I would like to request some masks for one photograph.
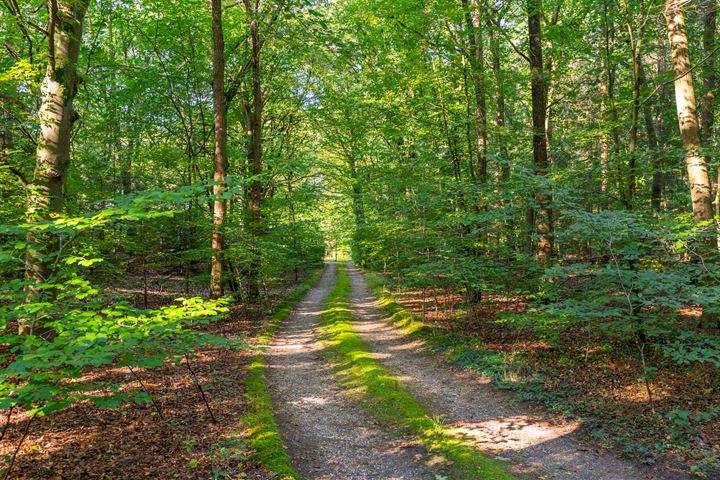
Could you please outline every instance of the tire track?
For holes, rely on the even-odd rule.
[[[434,413],[455,427],[456,431],[465,435],[469,442],[498,457],[508,460],[509,471],[532,478],[564,480],[640,480],[654,478],[672,479],[685,477],[655,477],[643,471],[630,462],[586,443],[573,434],[577,426],[571,423],[559,424],[529,413],[519,405],[513,405],[487,381],[468,371],[459,371],[423,351],[423,345],[389,323],[387,316],[378,303],[361,272],[349,264],[346,270],[351,282],[351,308],[355,319],[354,328],[376,359],[407,384],[416,397],[423,400]]]
[[[331,367],[326,363],[317,334],[322,304],[334,284],[337,274],[337,264],[330,263],[318,283],[298,305],[271,343],[267,354],[268,384],[273,401],[275,417],[295,466],[305,478],[321,480],[338,479],[356,480],[373,479],[418,480],[436,478],[423,464],[419,449],[387,434],[359,407],[353,404],[338,386]]]

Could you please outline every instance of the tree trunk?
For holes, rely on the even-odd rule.
[[[631,116],[629,136],[629,152],[627,176],[625,192],[623,197],[625,206],[628,210],[632,210],[636,190],[637,160],[639,141],[639,137],[638,132],[641,107],[640,103],[641,71],[641,66],[640,49],[641,43],[639,38],[635,38],[632,30],[632,26],[628,24],[628,29],[630,33],[632,74],[632,99]]]
[[[545,102],[546,106],[545,123],[545,129],[546,141],[548,145],[552,145],[554,128],[553,119],[554,115],[552,99],[554,90],[554,85],[552,81],[552,77],[554,66],[554,62],[552,57],[546,57],[544,66],[543,77],[545,84]],[[556,6],[550,18],[545,20],[549,21],[549,25],[553,26],[557,25],[563,2],[559,2]],[[553,160],[552,152],[548,146],[548,168],[552,168]],[[549,44],[552,49],[552,40],[550,40]]]
[[[457,144],[454,133],[450,127],[450,121],[447,108],[447,102],[444,93],[444,85],[442,81],[442,77],[438,73],[437,77],[438,93],[440,98],[443,127],[446,136],[448,147],[448,152],[455,180],[460,181],[461,177],[460,160],[458,154]]]
[[[213,44],[213,80],[212,85],[213,97],[215,145],[213,167],[214,171],[213,178],[214,182],[213,191],[214,198],[213,209],[213,229],[211,245],[212,258],[211,263],[210,296],[215,299],[220,298],[223,294],[224,238],[224,222],[226,211],[226,200],[220,197],[224,194],[227,159],[227,127],[226,104],[224,84],[225,71],[224,42],[222,19],[222,0],[211,0]]]
[[[529,54],[531,77],[532,116],[533,140],[533,155],[535,174],[539,177],[545,177],[549,166],[548,161],[546,129],[546,111],[547,107],[546,86],[543,71],[541,14],[542,0],[527,0],[529,45],[530,49]],[[536,253],[539,259],[544,262],[551,258],[553,249],[551,195],[545,191],[540,190],[535,195],[535,200],[538,206],[537,210],[533,215],[537,237]]]
[[[355,219],[355,230],[353,242],[354,253],[353,258],[361,265],[365,265],[364,237],[366,224],[364,203],[363,198],[363,189],[358,180],[353,180],[352,189],[352,208]]]
[[[261,52],[262,42],[259,30],[257,3],[254,7],[249,0],[244,0],[246,12],[248,19],[252,45],[251,67],[252,75],[252,94],[253,100],[252,115],[250,119],[250,140],[248,150],[248,158],[253,179],[250,188],[250,226],[250,232],[252,237],[251,258],[248,270],[248,297],[250,302],[254,303],[258,301],[260,296],[259,281],[261,257],[262,217],[262,182],[258,177],[262,174],[263,166],[263,142],[262,138],[263,118],[263,104],[261,82]]]
[[[703,70],[703,95],[701,101],[700,119],[701,123],[701,139],[707,145],[712,143],[713,139],[713,134],[715,103],[715,91],[717,87],[717,76],[715,72],[717,54],[714,52],[715,46],[717,7],[714,2],[709,2],[704,16],[703,49],[707,58]],[[710,159],[706,158],[706,162],[710,163]]]
[[[490,37],[490,45],[492,57],[492,68],[495,85],[495,100],[496,106],[495,125],[497,128],[500,141],[500,153],[499,151],[501,179],[506,182],[510,177],[510,169],[509,158],[505,141],[506,110],[505,105],[505,98],[503,76],[501,66],[501,55],[499,39],[493,28]],[[500,25],[500,18],[495,19],[496,24]]]
[[[717,54],[715,53],[716,43],[715,39],[717,28],[717,5],[714,0],[709,2],[704,17],[703,50],[708,57],[704,66],[703,73],[703,96],[701,100],[701,138],[707,147],[714,145],[714,126],[715,100],[717,85],[717,75],[715,70],[717,61]],[[716,183],[715,188],[716,193],[715,202],[715,214],[720,217],[720,168],[718,174],[715,180]],[[711,158],[706,155],[706,163],[711,164]]]
[[[474,184],[476,180],[475,173],[475,161],[476,157],[475,152],[475,144],[472,125],[468,120],[466,123],[466,137],[468,156],[468,169],[469,177]],[[468,64],[463,56],[463,88],[466,118],[469,119],[473,116],[472,111],[471,100],[469,91]]]
[[[701,154],[701,145],[694,87],[693,83],[688,42],[685,26],[684,13],[681,0],[666,0],[664,12],[667,24],[669,40],[672,52],[672,62],[675,75],[674,85],[678,120],[684,148],[692,203],[693,219],[697,222],[712,219],[713,215],[710,185],[705,159]]]
[[[13,146],[13,141],[11,125],[11,118],[9,112],[2,101],[0,101],[0,165],[6,164],[18,178],[22,186],[25,186],[25,178],[19,170],[12,169],[9,162]]]
[[[466,12],[466,20],[468,31],[470,32],[469,39],[473,83],[475,95],[476,144],[477,159],[476,166],[477,170],[475,175],[479,183],[485,183],[487,179],[487,119],[485,73],[484,62],[484,49],[481,25],[481,10],[480,0],[471,0],[471,10]],[[467,9],[467,0],[463,1]]]
[[[608,114],[602,119],[610,125],[609,131],[611,143],[607,147],[607,152],[603,157],[601,161],[601,168],[603,171],[603,177],[601,181],[601,190],[607,194],[611,178],[610,175],[612,159],[613,155],[617,156],[620,150],[620,146],[618,126],[618,115],[617,106],[615,98],[616,66],[613,56],[615,40],[614,33],[614,25],[608,14],[608,0],[603,3],[602,16],[603,44],[603,50],[602,61],[605,75],[604,84],[606,103],[605,109]],[[603,208],[609,208],[609,198],[606,194],[604,201]],[[622,176],[618,176],[618,182]]]
[[[365,214],[364,195],[363,185],[358,170],[357,161],[353,153],[350,153],[346,159],[348,170],[350,186],[351,206],[355,222],[355,229],[353,235],[352,255],[354,260],[361,265],[365,265],[365,253],[364,249],[365,231],[367,223]]]
[[[654,213],[659,212],[661,206],[663,182],[661,161],[658,137],[652,106],[648,100],[643,104],[643,116],[651,158],[652,166],[651,201],[651,208]],[[639,83],[642,88],[646,88],[648,83],[643,65],[641,60],[639,60]]]
[[[30,223],[46,220],[63,211],[67,172],[70,162],[71,129],[78,116],[72,106],[80,79],[77,73],[77,64],[82,36],[84,19],[88,6],[88,0],[48,0],[49,17],[48,32],[48,56],[46,72],[41,88],[42,97],[38,117],[40,123],[35,173],[28,191],[27,218]],[[51,278],[53,261],[50,257],[57,252],[59,246],[51,235],[30,232],[27,239],[31,245],[27,252],[25,274],[27,279],[34,283],[45,283]],[[20,322],[19,328],[20,334],[33,334],[33,321]],[[30,285],[27,289],[28,300],[38,297],[42,293]]]
[[[0,156],[9,157],[10,153],[9,153],[12,149],[12,138],[11,121],[9,112],[5,109],[2,103],[0,101],[0,108],[2,108],[2,112],[1,121],[2,122],[0,136]]]

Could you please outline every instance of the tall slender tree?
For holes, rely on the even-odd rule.
[[[493,77],[495,84],[495,124],[501,141],[499,142],[501,179],[505,181],[509,179],[510,173],[510,166],[508,160],[507,144],[504,138],[504,131],[506,124],[505,85],[501,62],[501,52],[500,41],[493,25],[493,24],[500,24],[498,9],[494,9],[494,15],[495,19],[488,22],[490,29],[490,46],[492,58],[492,67]]]
[[[543,69],[542,38],[542,0],[527,0],[528,29],[529,41],[529,60],[531,76],[533,159],[535,174],[540,177],[544,177],[548,172],[549,167],[546,130],[547,100],[546,84]],[[551,258],[553,249],[551,195],[543,190],[542,185],[534,197],[538,208],[533,210],[532,222],[537,234],[536,254],[541,261],[547,261]]]
[[[675,76],[674,80],[677,115],[685,152],[685,159],[690,187],[693,217],[696,222],[708,220],[713,217],[711,190],[706,162],[701,152],[700,132],[688,41],[685,24],[684,0],[666,0],[664,7],[664,14],[667,24],[667,30],[671,51],[672,63]]]
[[[90,0],[49,0],[47,36],[48,48],[46,72],[41,88],[41,97],[38,118],[40,124],[34,177],[28,188],[27,218],[31,222],[47,220],[63,211],[68,167],[71,159],[71,141],[73,126],[79,117],[73,106],[80,78],[76,71],[83,31],[84,20]],[[32,232],[27,235],[32,247],[27,250],[25,276],[32,282],[27,289],[30,297],[35,297],[40,293],[34,285],[47,282],[52,272],[52,262],[47,255],[60,247],[51,236]],[[19,326],[20,333],[29,334],[33,332],[35,325],[22,321]]]
[[[223,294],[223,275],[224,225],[226,210],[226,201],[222,196],[225,189],[225,180],[227,164],[227,116],[225,88],[225,46],[222,21],[223,14],[222,7],[222,0],[211,0],[213,47],[213,79],[212,84],[214,115],[214,122],[215,144],[213,162],[213,178],[214,182],[213,191],[214,196],[213,207],[213,231],[211,245],[212,254],[211,265],[210,293],[212,298],[220,298]]]
[[[255,302],[260,298],[259,281],[261,250],[260,244],[262,233],[262,206],[263,188],[260,176],[263,171],[263,108],[261,62],[262,41],[259,22],[259,2],[251,0],[243,0],[249,28],[252,48],[250,66],[252,77],[252,105],[248,123],[249,127],[248,155],[249,167],[252,178],[250,185],[249,214],[249,232],[253,238],[251,249],[251,255],[247,275],[247,288],[248,296],[251,302]]]
[[[466,9],[466,22],[469,33],[469,42],[472,71],[471,75],[473,82],[475,97],[476,148],[477,158],[475,176],[480,183],[485,183],[487,179],[487,124],[486,89],[484,47],[481,16],[482,12],[481,0],[471,0],[471,6],[466,5],[468,0],[464,0],[464,5]]]
[[[707,2],[703,20],[703,50],[707,56],[703,70],[703,94],[701,100],[700,118],[701,130],[701,139],[706,146],[714,144],[714,119],[716,107],[716,92],[718,85],[718,80],[716,71],[717,63],[716,43],[717,25],[717,0],[712,0]],[[715,214],[720,217],[720,169],[714,180],[716,184],[715,205]],[[705,161],[710,164],[712,159],[708,156]]]

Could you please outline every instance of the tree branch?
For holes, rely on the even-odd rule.
[[[6,159],[4,152],[0,158],[0,165],[6,166],[9,171],[16,176],[20,184],[25,188],[29,187],[30,183],[25,176],[23,172],[9,164]]]
[[[641,105],[649,101],[660,89],[666,85],[673,83],[678,80],[689,74],[696,69],[701,66],[706,62],[720,49],[720,45],[718,45],[703,58],[698,62],[683,73],[675,77],[656,86],[656,87],[643,101],[642,99]]]
[[[490,23],[498,29],[500,33],[506,40],[516,53],[519,55],[529,63],[531,63],[530,58],[523,52],[517,46],[512,40],[505,30],[491,17],[493,16],[488,16]]]

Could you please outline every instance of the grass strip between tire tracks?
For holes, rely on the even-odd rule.
[[[510,480],[516,478],[506,472],[500,462],[484,456],[481,451],[468,445],[464,437],[453,432],[438,420],[431,417],[426,411],[387,369],[374,360],[353,328],[348,296],[350,289],[349,279],[341,265],[337,283],[325,302],[322,317],[322,339],[325,345],[325,350],[334,364],[338,376],[351,395],[359,400],[377,420],[419,440],[430,454],[444,456],[452,472],[452,479]]]
[[[372,291],[379,300],[380,305],[388,315],[392,324],[396,327],[401,329],[412,338],[422,341],[427,348],[433,353],[438,354],[451,363],[463,368],[469,368],[492,380],[495,386],[499,388],[522,391],[523,386],[513,379],[513,374],[519,370],[521,366],[518,359],[511,355],[504,352],[485,350],[480,341],[461,333],[455,333],[435,328],[425,323],[422,318],[398,303],[394,295],[387,289],[383,278],[374,273],[364,272],[365,277]]]

